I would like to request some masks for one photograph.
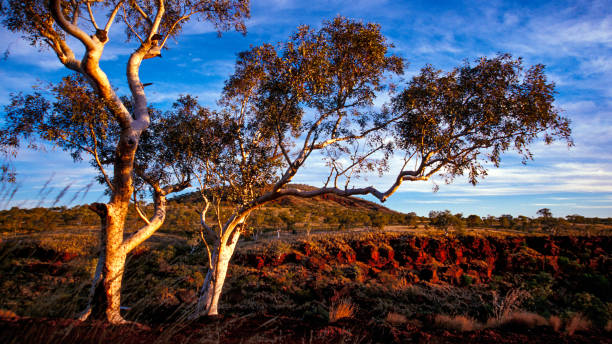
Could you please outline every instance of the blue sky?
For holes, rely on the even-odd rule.
[[[155,84],[147,88],[149,100],[159,107],[166,107],[180,94],[196,94],[205,105],[214,106],[224,81],[232,72],[236,54],[252,45],[282,41],[302,23],[317,27],[324,21],[338,15],[381,24],[383,33],[395,46],[393,52],[405,58],[410,64],[406,71],[407,79],[428,63],[445,70],[482,56],[492,56],[501,51],[524,57],[525,64],[544,63],[550,79],[556,83],[558,92],[556,104],[572,122],[575,147],[569,149],[563,144],[548,146],[538,143],[532,147],[536,159],[523,166],[517,156],[511,153],[504,156],[500,169],[490,169],[488,177],[475,187],[460,178],[448,186],[439,180],[440,190],[433,194],[433,182],[406,183],[385,205],[393,209],[425,215],[431,210],[449,210],[466,214],[493,215],[505,214],[535,216],[538,209],[548,207],[556,217],[576,213],[588,216],[611,217],[612,213],[612,31],[612,1],[388,1],[378,0],[326,1],[252,0],[252,18],[247,22],[248,34],[226,33],[220,39],[206,23],[191,23],[177,42],[172,42],[162,58],[144,61],[140,79]],[[75,165],[68,155],[51,147],[47,152],[22,151],[16,161],[20,188],[9,205],[36,206],[39,191],[52,174],[51,186],[58,192],[67,185],[72,185],[65,199],[71,199],[74,192],[90,183],[95,172],[85,163]],[[0,61],[0,106],[8,102],[10,92],[27,91],[38,81],[56,81],[67,72],[50,52],[39,52],[3,27],[0,31],[0,51],[10,50],[8,58]],[[116,87],[125,94],[125,61],[134,44],[124,44],[121,30],[114,30],[105,52],[103,67]],[[295,181],[319,185],[325,171],[315,161]],[[83,202],[103,200],[101,185],[94,185]],[[384,187],[391,183],[391,177],[370,177],[365,183]]]

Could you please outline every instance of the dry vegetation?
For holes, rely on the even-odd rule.
[[[611,238],[606,236],[582,237],[515,234],[467,230],[464,235],[424,228],[409,230],[391,227],[387,230],[321,232],[308,236],[302,233],[243,242],[234,257],[223,298],[221,319],[200,319],[193,323],[188,316],[206,271],[207,259],[202,244],[183,235],[163,232],[130,256],[123,289],[124,314],[126,318],[150,326],[151,330],[122,328],[131,334],[131,342],[170,342],[178,340],[212,342],[230,340],[233,332],[240,333],[245,342],[304,341],[320,342],[423,341],[431,340],[461,342],[475,334],[484,341],[511,342],[528,342],[531,337],[544,341],[557,341],[570,335],[574,342],[609,342],[612,313],[610,289],[610,253],[603,248],[610,246]],[[72,317],[85,305],[89,281],[94,270],[97,245],[95,231],[60,231],[17,236],[5,235],[0,244],[0,272],[2,276],[0,302],[2,306],[0,332],[2,338],[19,335],[13,342],[63,342],[67,338],[74,342],[104,342],[115,339],[117,329],[96,323],[78,324],[59,319]],[[87,334],[97,334],[94,341]],[[65,326],[69,330],[53,331]],[[39,320],[50,317],[57,320]]]

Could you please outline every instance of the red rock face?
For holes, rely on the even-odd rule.
[[[464,276],[468,276],[470,283],[487,283],[494,275],[509,272],[536,272],[545,271],[558,276],[564,273],[559,263],[559,256],[579,257],[582,250],[591,250],[590,259],[581,263],[589,266],[591,270],[606,273],[612,268],[612,260],[608,251],[603,248],[612,246],[612,237],[600,237],[582,238],[582,242],[573,237],[550,237],[546,236],[530,237],[480,237],[468,236],[456,238],[435,238],[406,236],[390,239],[380,238],[366,241],[338,242],[336,246],[332,245],[323,252],[320,248],[315,253],[313,248],[317,243],[304,243],[296,245],[293,252],[272,257],[257,255],[237,255],[236,259],[250,266],[260,269],[286,264],[298,264],[314,271],[330,271],[334,265],[344,266],[357,264],[364,267],[370,276],[375,276],[384,271],[393,275],[397,274],[397,269],[401,269],[404,277],[410,283],[422,280],[432,283],[447,283],[458,285],[465,282]]]

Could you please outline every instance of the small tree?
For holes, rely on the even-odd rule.
[[[506,214],[499,216],[499,221],[500,227],[505,228],[511,228],[513,223],[513,219],[512,215]]]
[[[385,228],[389,223],[389,217],[385,215],[387,214],[379,213],[378,212],[370,215],[371,225],[376,229],[381,231],[385,229]]]
[[[3,25],[11,31],[21,33],[23,38],[36,47],[51,49],[66,68],[78,75],[72,82],[66,79],[52,91],[58,100],[51,105],[41,94],[14,97],[9,109],[8,127],[0,131],[2,152],[15,152],[21,140],[36,137],[52,142],[71,152],[76,160],[83,154],[89,154],[108,188],[110,199],[107,204],[94,204],[90,207],[99,215],[101,222],[101,248],[89,305],[82,318],[90,316],[114,323],[124,322],[120,312],[120,289],[127,254],[149,237],[163,224],[166,213],[166,196],[189,185],[185,169],[178,168],[179,179],[167,178],[170,158],[189,157],[180,151],[158,148],[166,145],[175,147],[188,141],[168,136],[162,138],[159,131],[150,130],[156,115],[148,106],[144,85],[140,78],[140,67],[146,59],[159,57],[168,40],[178,37],[185,23],[194,17],[208,21],[221,31],[234,27],[244,33],[243,19],[248,15],[248,0],[162,1],[147,1],[31,0],[25,1],[3,0],[0,7]],[[116,21],[124,23],[126,41],[136,41],[136,47],[126,60],[125,80],[129,86],[131,96],[127,101],[120,98],[100,64],[106,46],[111,39],[110,30]],[[139,211],[144,225],[128,237],[124,237],[124,229],[130,200],[134,198],[134,191],[147,187],[151,190],[155,207],[154,214],[149,218]],[[3,166],[0,181],[14,178],[10,170]],[[77,45],[84,50],[82,57],[77,57],[72,45]],[[170,122],[160,123],[160,130]]]
[[[404,224],[404,225],[411,226],[415,226],[418,224],[419,220],[419,218],[416,213],[412,212],[405,215]]]
[[[541,208],[543,209],[539,209],[536,213],[541,217],[546,220],[550,219],[552,218],[552,214],[549,208]]]
[[[438,174],[450,182],[457,176],[465,174],[473,185],[486,173],[484,160],[499,166],[501,154],[513,148],[527,160],[532,156],[527,146],[542,134],[547,143],[559,138],[571,144],[569,124],[553,107],[554,86],[546,81],[541,65],[524,70],[520,59],[516,60],[507,55],[479,59],[475,65],[466,64],[447,73],[427,66],[396,94],[389,79],[403,73],[403,59],[388,53],[389,45],[377,25],[336,18],[316,31],[304,25],[285,43],[274,46],[266,44],[239,54],[234,75],[227,81],[221,102],[223,109],[215,113],[196,108],[208,125],[189,128],[209,142],[207,149],[197,156],[199,160],[195,172],[204,190],[215,190],[216,193],[202,192],[206,204],[201,215],[202,226],[212,244],[209,254],[211,264],[200,293],[196,315],[218,314],[218,304],[229,263],[244,223],[254,210],[283,196],[312,197],[329,193],[343,196],[371,195],[384,203],[405,181],[424,181]],[[322,158],[330,172],[320,188],[306,190],[289,183],[313,156]],[[390,168],[389,161],[394,155],[403,161],[391,186],[384,191],[373,187],[353,187],[352,182],[365,173],[386,173]],[[214,224],[206,222],[206,212],[219,203],[219,199],[229,200],[235,205],[231,214]],[[375,108],[373,102],[377,95],[390,92],[391,102],[381,109]]]
[[[542,208],[537,211],[537,214],[541,216],[540,217],[539,219],[541,223],[542,227],[542,229],[552,232],[554,234],[556,234],[558,230],[558,220],[557,222],[555,218],[553,218],[552,213],[549,208]]]
[[[466,222],[467,226],[471,228],[478,227],[483,225],[483,220],[477,215],[472,214],[467,217]]]

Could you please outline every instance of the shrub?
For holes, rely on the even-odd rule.
[[[523,302],[530,297],[530,293],[526,291],[519,289],[514,289],[509,291],[502,299],[496,292],[493,295],[493,312],[495,320],[499,323],[503,323],[507,319],[509,315],[517,311]]]
[[[481,226],[484,224],[481,218],[477,215],[469,215],[466,220],[466,222],[467,226],[471,228]]]
[[[469,285],[473,284],[474,280],[473,277],[469,276],[470,275],[463,274],[460,279],[461,285],[465,286],[469,286]]]
[[[572,304],[572,308],[579,314],[583,315],[587,317],[594,322],[595,325],[599,327],[604,327],[607,321],[611,316],[610,311],[605,303],[601,301],[598,297],[590,293],[583,292],[585,293],[579,293],[575,295],[575,298]]]

